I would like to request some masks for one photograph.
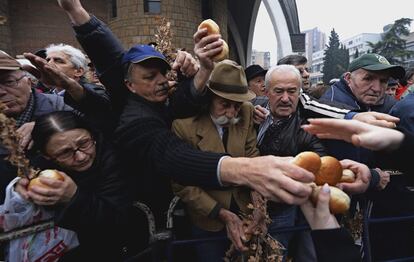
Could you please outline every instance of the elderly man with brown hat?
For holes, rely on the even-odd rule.
[[[35,91],[32,87],[32,83],[28,73],[23,70],[21,65],[17,60],[0,50],[0,103],[5,107],[0,111],[7,116],[15,119],[18,130],[23,137],[28,137],[24,134],[31,131],[30,124],[37,116],[60,110],[72,110],[72,108],[65,104],[62,97],[40,93]],[[3,159],[10,153],[0,144],[0,202],[3,203],[5,189],[7,185],[16,175],[16,169]]]
[[[253,106],[249,101],[256,95],[248,89],[246,77],[242,67],[229,59],[216,64],[211,76],[208,88],[210,101],[203,112],[197,116],[185,119],[175,120],[172,127],[173,131],[182,139],[186,141],[199,150],[212,152],[227,153],[234,157],[254,157],[260,155],[256,145],[256,134],[253,124]],[[193,224],[193,237],[207,237],[225,235],[226,230],[229,238],[238,249],[243,249],[242,239],[244,232],[241,219],[237,216],[239,212],[248,213],[247,205],[250,198],[250,190],[243,187],[232,187],[220,190],[211,190],[198,187],[173,184],[174,191],[186,205],[189,216]],[[221,241],[210,242],[196,245],[198,261],[221,261],[228,245]]]

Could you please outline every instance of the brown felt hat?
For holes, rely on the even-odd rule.
[[[3,51],[0,50],[0,70],[18,70],[21,68],[21,64],[15,59],[13,58]]]
[[[210,79],[209,88],[213,93],[219,96],[229,100],[239,102],[243,102],[252,100],[257,95],[248,89],[248,86],[245,73],[242,67],[235,62],[230,60],[223,60],[215,65]]]

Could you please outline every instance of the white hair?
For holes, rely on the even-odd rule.
[[[69,56],[69,59],[75,67],[76,69],[80,69],[81,68],[85,70],[85,73],[88,69],[88,62],[86,56],[82,52],[82,51],[70,45],[65,44],[61,43],[62,44],[52,44],[47,47],[46,48],[46,55],[49,55],[49,53],[54,52],[61,52]]]
[[[267,72],[265,78],[265,86],[267,90],[269,87],[269,83],[271,79],[273,73],[294,73],[298,80],[300,84],[301,87],[302,85],[302,79],[301,75],[299,71],[295,66],[283,64],[284,65],[276,65],[271,67]]]

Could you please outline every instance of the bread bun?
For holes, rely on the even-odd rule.
[[[215,62],[219,62],[223,60],[228,58],[229,48],[226,42],[222,39],[220,39],[223,43],[222,48],[223,48],[221,52],[212,58],[213,61]]]
[[[28,187],[28,191],[29,190],[34,186],[37,186],[45,188],[49,188],[48,186],[42,183],[41,182],[39,178],[42,177],[46,177],[52,179],[60,180],[63,181],[64,179],[64,178],[57,170],[47,169],[42,171],[41,171],[38,176],[30,180]]]
[[[351,183],[355,181],[356,180],[356,176],[352,170],[348,169],[343,169],[342,176],[340,180],[340,182]]]
[[[334,214],[344,214],[349,209],[350,205],[350,199],[348,195],[338,188],[331,186],[330,187],[330,195],[329,208],[331,213]],[[313,189],[312,193],[310,198],[312,203],[316,206],[318,200],[318,196],[320,191],[322,188],[322,186],[317,186],[317,187]]]
[[[198,27],[198,31],[199,30],[206,27],[208,35],[213,34],[219,34],[220,32],[219,26],[218,26],[216,22],[211,19],[207,19],[207,20],[202,21]]]
[[[320,168],[315,174],[315,183],[318,185],[323,185],[323,184],[327,183],[332,186],[336,185],[340,180],[342,176],[342,167],[340,163],[336,158],[329,156],[323,156],[325,157],[321,157],[321,164]]]
[[[207,33],[208,35],[215,34],[220,34],[220,29],[216,22],[211,19],[207,19],[207,20],[202,21],[198,27],[199,30],[203,28],[205,28],[207,29]],[[223,47],[222,51],[218,54],[213,57],[212,60],[215,62],[219,62],[223,60],[228,58],[229,50],[228,44],[222,39],[220,39],[223,43],[222,47]]]
[[[299,154],[293,159],[292,163],[311,172],[315,174],[320,168],[321,164],[321,159],[319,155],[313,152],[309,151],[306,151]]]

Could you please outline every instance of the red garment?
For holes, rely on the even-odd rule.
[[[408,88],[408,85],[402,85],[399,83],[397,88],[395,98],[398,100],[400,100],[401,96],[405,93]]]

